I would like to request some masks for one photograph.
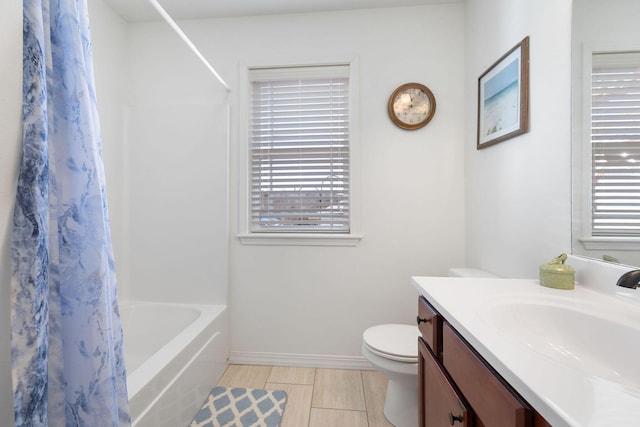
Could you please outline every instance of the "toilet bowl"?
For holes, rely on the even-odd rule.
[[[418,351],[417,340],[420,335],[419,329],[414,325],[392,324],[384,324],[368,328],[363,334],[362,354],[388,381],[384,407],[384,414],[388,421],[396,427],[414,427],[418,425],[419,406],[418,371]]]

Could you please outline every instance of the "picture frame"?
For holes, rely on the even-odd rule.
[[[529,37],[527,36],[488,68],[478,79],[478,106],[477,149],[479,150],[528,132],[529,128]]]

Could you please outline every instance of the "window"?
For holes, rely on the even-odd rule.
[[[350,144],[350,92],[349,65],[327,66],[268,68],[249,68],[248,73],[249,83],[248,152],[249,232],[264,233],[350,234],[351,191]]]
[[[618,237],[640,237],[640,52],[594,53],[592,57],[591,111],[591,177],[592,181],[591,196],[591,208],[592,236]]]

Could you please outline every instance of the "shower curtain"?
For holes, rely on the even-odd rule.
[[[86,0],[24,0],[23,99],[23,156],[20,168],[12,234],[11,334],[12,374],[16,426],[126,426],[130,424],[122,346],[122,331],[118,310],[115,272],[111,246],[93,71]]]

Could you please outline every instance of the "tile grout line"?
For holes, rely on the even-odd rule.
[[[268,372],[266,376],[265,374],[265,378],[263,382],[261,387],[259,388],[266,389],[266,385],[271,374],[272,367],[269,367],[269,371]]]
[[[364,405],[365,409],[365,415],[367,423],[367,427],[371,426],[370,425],[369,410],[367,402],[367,391],[364,382],[364,378],[363,371],[361,370],[359,371],[360,375],[360,379],[363,392]]]
[[[310,427],[311,421],[311,415],[313,407],[313,400],[316,389],[316,381],[318,368],[314,368],[313,372],[312,387],[312,393],[311,400],[309,403],[309,409],[307,419],[307,427]]]

